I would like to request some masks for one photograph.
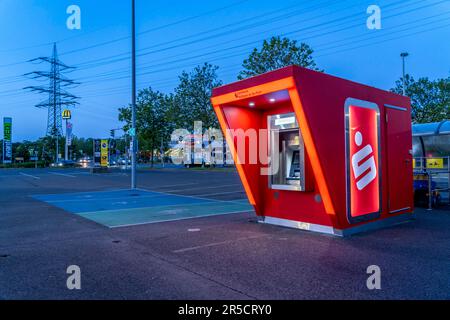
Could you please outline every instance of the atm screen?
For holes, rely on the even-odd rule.
[[[288,179],[293,179],[297,180],[300,179],[300,151],[296,150],[298,151],[293,151],[290,170],[289,174]]]

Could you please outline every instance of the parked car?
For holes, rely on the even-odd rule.
[[[80,158],[77,163],[77,166],[85,168],[90,166],[91,164],[92,166],[92,159],[89,157],[82,157],[84,158]]]
[[[119,158],[118,160],[117,158],[117,163],[120,165],[131,165],[131,160],[127,158]]]
[[[60,160],[56,163],[52,163],[51,162],[50,167],[56,167],[60,168],[67,167],[75,167],[76,163],[75,161],[71,160]]]

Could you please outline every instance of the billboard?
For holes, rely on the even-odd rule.
[[[8,164],[12,162],[12,118],[5,117],[3,120],[3,131],[4,135],[3,142],[3,163]]]

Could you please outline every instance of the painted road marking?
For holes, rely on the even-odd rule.
[[[199,218],[200,218],[223,215],[234,214],[250,212],[252,210],[241,210],[237,211],[227,212],[221,213],[217,213],[201,215],[189,217],[176,218],[154,221],[141,222],[139,223],[128,224],[109,226],[108,227],[112,229],[117,228],[126,227],[130,227],[143,225],[159,223],[166,222],[173,222],[183,220]],[[95,220],[94,221],[96,222],[104,225],[106,225],[102,223]]]
[[[116,191],[45,195],[34,195],[33,198],[49,203],[55,206],[110,228],[124,227],[204,217],[237,213],[252,212],[253,208],[250,204],[240,201],[228,201],[187,196],[152,191],[136,190],[114,190]]]
[[[164,191],[165,192],[160,191],[156,191],[148,189],[138,188],[135,190],[139,190],[147,192],[157,193],[169,195],[174,195],[176,196],[189,198],[200,199],[211,201],[228,203],[229,202],[234,202],[234,200],[223,200],[217,199],[200,197],[203,195],[187,195],[171,193]],[[240,191],[238,192],[231,192],[234,193],[244,193],[244,191]],[[245,199],[237,199],[240,200],[247,200]]]
[[[76,178],[76,176],[68,174],[57,173],[53,172],[48,172],[51,174],[61,176],[73,178]]]
[[[175,192],[186,191],[195,190],[202,189],[200,190],[207,189],[211,189],[229,187],[242,186],[242,184],[238,183],[240,184],[231,184],[225,185],[209,186],[207,187],[203,186],[194,188],[184,189],[182,189],[166,190],[163,192]]]
[[[38,180],[42,178],[33,175],[27,174],[20,172],[18,173],[22,176],[23,176],[32,178]]]
[[[245,193],[244,189],[239,191],[224,192],[216,193],[203,194],[197,195],[200,197],[211,196],[226,195],[240,193]],[[247,200],[245,199],[244,199],[242,200]]]
[[[212,247],[224,245],[236,242],[241,241],[251,240],[266,237],[270,237],[267,235],[256,235],[258,236],[253,236],[240,238],[236,239],[219,242],[210,243],[198,246],[184,248],[172,251],[174,253],[182,253],[195,250]]]
[[[197,185],[200,183],[190,183],[186,184],[177,184],[173,185],[159,186],[155,186],[158,188],[165,188],[176,187],[189,186],[193,185]]]

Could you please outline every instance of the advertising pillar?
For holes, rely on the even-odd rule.
[[[65,153],[64,157],[66,161],[69,159],[69,146],[71,146],[72,138],[72,125],[69,121],[71,118],[71,111],[69,110],[64,110],[62,114],[62,119],[65,120],[66,124],[66,136],[65,149]]]
[[[2,159],[4,164],[8,164],[12,163],[12,118],[6,117],[3,120],[4,137],[3,142],[3,155]]]
[[[107,139],[102,139],[101,142],[101,167],[106,167],[108,166],[109,158],[109,148],[108,144],[109,144]]]
[[[100,166],[101,160],[101,140],[99,139],[95,139],[94,142],[94,154],[94,165],[97,166],[95,167]]]

